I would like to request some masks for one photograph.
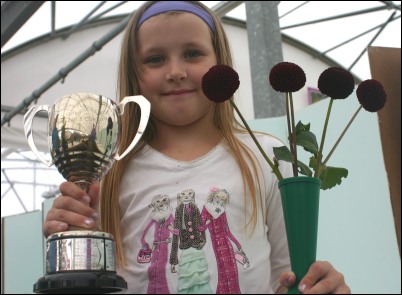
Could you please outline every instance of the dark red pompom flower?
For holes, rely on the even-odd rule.
[[[274,66],[271,70],[269,76],[269,81],[274,90],[280,92],[295,92],[301,89],[305,85],[306,81],[306,76],[302,68],[294,63],[286,62],[281,62]]]
[[[344,99],[348,97],[353,91],[354,87],[354,79],[351,73],[341,68],[335,67],[331,67],[322,72],[318,80],[318,87],[321,93],[324,94],[333,99]]]
[[[357,98],[364,109],[370,112],[376,112],[383,108],[386,102],[387,96],[382,84],[378,81],[373,79],[369,79],[364,81],[360,83],[356,91]]]
[[[207,73],[203,76],[202,81],[202,89],[207,98],[217,103],[223,102],[231,98],[240,85],[239,77],[237,72],[229,66],[225,65],[216,65],[209,69]]]

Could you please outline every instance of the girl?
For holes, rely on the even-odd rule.
[[[152,218],[148,209],[149,197],[162,193],[172,198],[170,204],[176,209],[173,197],[179,192],[188,189],[195,191],[200,210],[206,204],[210,187],[215,186],[230,192],[231,204],[225,210],[230,231],[240,243],[250,262],[250,268],[239,267],[234,289],[229,286],[224,290],[235,290],[244,293],[271,293],[284,291],[295,282],[295,276],[290,270],[289,256],[277,180],[260,154],[249,134],[236,121],[229,102],[216,104],[207,99],[202,90],[201,81],[204,74],[214,65],[221,64],[232,66],[230,49],[221,23],[207,7],[196,1],[147,1],[133,16],[126,29],[122,45],[119,69],[119,85],[120,97],[142,94],[152,103],[151,118],[141,141],[127,160],[117,162],[102,182],[99,195],[99,185],[92,185],[87,194],[72,183],[64,183],[60,185],[61,196],[57,198],[48,214],[43,227],[45,235],[67,230],[70,224],[91,229],[98,227],[103,231],[113,233],[116,242],[118,265],[118,273],[126,279],[129,293],[146,293],[148,284],[147,266],[136,262],[136,256],[141,247],[142,230]],[[343,278],[328,262],[315,262],[298,287],[302,292],[321,293],[349,293],[350,291]],[[218,274],[217,261],[224,263],[220,252],[214,252],[210,232],[206,231],[205,246],[199,251],[205,251],[207,263],[200,268],[209,272],[203,283],[218,291]],[[123,118],[121,150],[125,150],[135,134],[138,110],[132,106]],[[258,138],[269,156],[273,156],[272,147],[284,145],[272,136],[260,134]],[[166,276],[169,293],[180,293],[177,273],[171,271],[167,265]],[[186,281],[192,290],[196,289],[197,268],[193,266],[185,272],[190,274]],[[280,167],[284,176],[290,176],[289,166],[283,163]],[[100,211],[100,222],[96,219]],[[186,224],[189,231],[192,224]]]

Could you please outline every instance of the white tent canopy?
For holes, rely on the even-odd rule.
[[[54,10],[55,30],[51,35],[50,21],[43,26],[43,20],[51,17],[51,3],[45,2],[24,26],[2,47],[2,147],[27,148],[22,131],[22,115],[27,109],[22,109],[12,118],[8,118],[9,113],[24,105],[29,106],[33,98],[37,98],[37,104],[52,104],[59,96],[73,92],[89,92],[100,93],[111,98],[116,97],[116,68],[120,35],[108,42],[100,49],[92,44],[101,42],[105,35],[116,29],[125,17],[112,17],[117,14],[131,12],[140,5],[140,1],[115,3],[88,1],[73,2],[67,1],[55,2]],[[311,53],[317,57],[331,59],[346,69],[350,69],[358,79],[364,80],[370,78],[368,58],[365,52],[368,45],[375,45],[385,47],[400,47],[400,6],[400,2],[382,2],[378,1],[360,2],[349,1],[347,6],[336,1],[294,2],[283,1],[277,6],[282,34],[290,37],[297,41],[300,49],[306,51],[316,50]],[[238,2],[229,5],[225,2],[205,1],[207,5],[217,10],[227,7],[226,16],[246,20],[245,5]],[[74,29],[77,23],[90,22],[109,9],[113,9],[101,17],[104,21],[95,22],[90,27]],[[13,44],[17,44],[26,38],[27,32],[31,38],[35,34],[45,34],[32,41],[13,48]],[[248,57],[244,56],[236,63],[249,65]],[[246,111],[246,118],[253,119],[253,109]],[[251,101],[244,108],[252,108],[252,97]],[[13,1],[2,1],[2,11],[7,2]],[[237,46],[233,51],[245,51]],[[81,56],[86,52],[89,58]],[[37,129],[44,130],[38,125]],[[88,18],[90,12],[94,14]],[[38,138],[43,137],[43,132]]]

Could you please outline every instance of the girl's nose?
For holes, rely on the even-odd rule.
[[[172,61],[169,65],[166,76],[167,80],[170,80],[177,81],[185,79],[187,77],[187,73],[184,65],[183,64],[183,63],[176,61]]]

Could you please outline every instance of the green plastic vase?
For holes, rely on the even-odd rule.
[[[312,263],[316,261],[318,221],[320,188],[321,182],[318,178],[308,177],[292,177],[281,180],[278,185],[280,190],[288,243],[292,270],[296,275],[296,282],[293,287],[289,289],[288,294],[299,294],[298,285],[307,272]]]

